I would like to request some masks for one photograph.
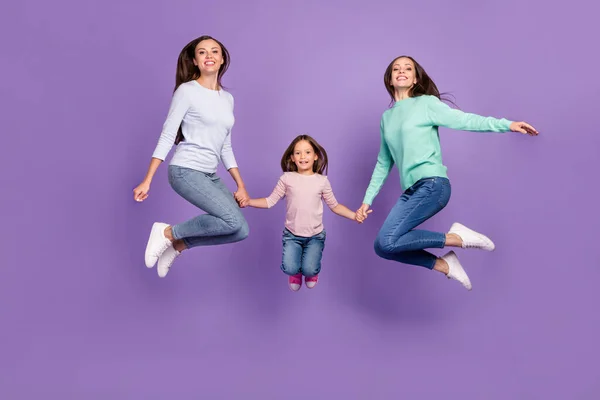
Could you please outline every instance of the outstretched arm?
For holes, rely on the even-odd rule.
[[[356,213],[352,211],[345,206],[341,204],[338,203],[335,207],[331,208],[332,212],[333,212],[338,215],[346,218],[352,220],[356,220]]]
[[[281,199],[285,196],[286,187],[285,182],[285,176],[281,176],[277,183],[277,184],[272,192],[268,197],[264,198],[253,199],[249,199],[247,205],[251,207],[258,208],[270,208],[274,206]]]
[[[435,96],[427,96],[425,101],[427,101],[427,116],[430,124],[436,126],[444,127],[452,129],[479,132],[504,132],[513,131],[533,135],[537,135],[538,132],[530,125],[524,122],[514,122],[504,118],[486,117],[471,113],[464,112],[450,107]]]
[[[434,96],[428,96],[423,100],[427,101],[427,116],[431,125],[449,128],[451,129],[484,132],[509,132],[511,121],[504,118],[500,119],[492,117],[484,117],[476,114],[464,112],[460,110],[452,108]]]
[[[352,211],[345,206],[337,202],[330,183],[326,178],[324,187],[322,191],[322,197],[325,202],[332,211],[333,212],[338,215],[346,218],[352,220],[362,223],[364,219],[361,214],[360,217],[356,212]]]
[[[249,199],[247,205],[251,207],[258,208],[265,208],[263,209],[269,208],[266,198],[260,198],[258,199]]]

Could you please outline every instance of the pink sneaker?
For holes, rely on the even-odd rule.
[[[316,276],[309,277],[305,277],[305,283],[307,287],[307,288],[311,289],[315,287],[318,282],[318,275],[314,275]]]
[[[298,291],[300,288],[302,284],[302,275],[300,274],[295,274],[297,275],[290,276],[288,277],[288,281],[290,289],[293,291]]]

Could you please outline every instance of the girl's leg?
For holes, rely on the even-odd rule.
[[[297,291],[300,289],[302,282],[301,267],[303,248],[303,244],[305,238],[298,237],[291,233],[288,229],[284,229],[282,240],[283,249],[282,254],[282,260],[281,269],[288,277],[288,282],[289,286],[292,291]]]
[[[323,231],[307,240],[302,256],[302,272],[305,278],[305,283],[308,288],[314,288],[318,281],[318,274],[320,273],[322,256],[325,245],[326,233],[324,229]]]

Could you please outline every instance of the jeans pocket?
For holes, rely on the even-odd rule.
[[[183,178],[189,170],[185,168],[178,166],[174,165],[170,165],[168,169],[168,172],[169,178],[173,180],[177,180]]]
[[[438,184],[440,188],[440,193],[438,197],[438,203],[442,208],[446,206],[448,203],[450,198],[451,192],[451,186],[448,180],[446,179],[441,179],[440,177],[440,181]]]
[[[284,228],[282,232],[282,240],[285,242],[287,240],[293,239],[294,237],[294,235],[286,228]]]

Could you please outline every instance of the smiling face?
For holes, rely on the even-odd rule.
[[[393,62],[391,74],[390,85],[396,90],[405,90],[411,87],[417,83],[416,73],[415,70],[415,66],[412,60],[406,57],[400,57]]]
[[[212,75],[217,74],[224,61],[222,50],[218,43],[214,40],[208,39],[198,43],[195,49],[194,58],[194,64],[199,68],[201,76]]]
[[[299,173],[313,173],[313,166],[318,157],[313,148],[311,144],[306,140],[300,140],[295,146],[292,154],[291,159],[295,164]]]

